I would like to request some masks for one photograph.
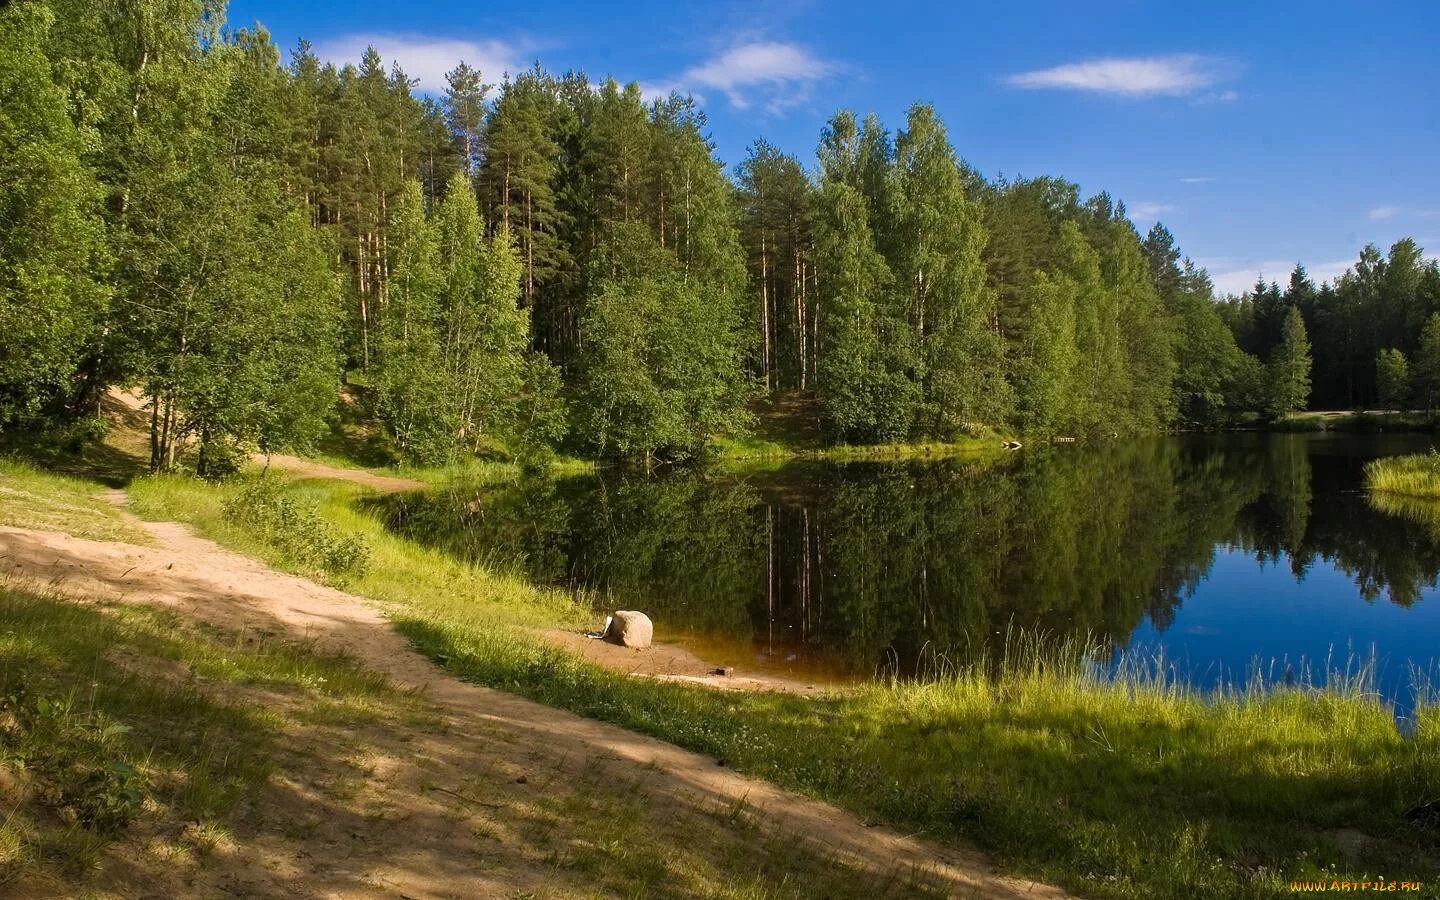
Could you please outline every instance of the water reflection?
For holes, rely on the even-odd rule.
[[[1098,637],[1116,647],[1144,641],[1203,671],[1238,671],[1258,655],[1317,655],[1358,635],[1395,650],[1399,669],[1436,636],[1434,614],[1371,615],[1364,609],[1378,605],[1409,612],[1435,587],[1440,567],[1440,526],[1371,505],[1359,485],[1368,458],[1426,447],[1424,439],[1396,436],[1232,435],[1028,450],[999,460],[790,465],[773,472],[741,474],[680,470],[656,477],[630,471],[563,480],[525,480],[508,489],[449,489],[380,500],[391,528],[457,555],[517,568],[538,581],[596,590],[605,604],[644,607],[671,638],[730,642],[767,660],[865,675],[888,663],[910,673],[931,653],[961,659],[1011,626]],[[1310,604],[1278,617],[1276,597],[1293,595]]]

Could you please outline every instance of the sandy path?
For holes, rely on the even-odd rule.
[[[686,648],[675,644],[657,642],[642,651],[591,638],[582,633],[557,629],[538,631],[540,637],[595,664],[637,677],[694,684],[715,690],[751,692],[778,692],[800,694],[816,694],[828,689],[840,689],[824,683],[784,677],[763,672],[749,672],[732,666],[730,675],[718,674],[716,663],[708,661]]]
[[[185,615],[231,629],[256,629],[310,638],[323,647],[343,651],[406,686],[421,689],[450,719],[444,734],[425,739],[442,744],[430,752],[462,760],[475,740],[499,740],[545,756],[556,769],[603,759],[625,777],[646,780],[655,802],[747,804],[764,828],[803,836],[847,865],[871,872],[922,869],[957,894],[992,897],[1065,897],[1058,889],[998,874],[979,851],[937,846],[878,827],[867,827],[857,816],[720,767],[714,760],[638,734],[455,679],[414,652],[383,616],[357,597],[273,570],[255,560],[233,553],[175,523],[143,523],[158,544],[155,548],[85,540],[58,533],[0,527],[0,575],[45,584],[55,591],[78,597],[154,603],[171,607]],[[412,896],[492,895],[496,887],[477,872],[442,871],[424,863],[426,841],[450,839],[441,833],[429,834],[419,824],[405,829],[415,866],[403,859],[383,859],[387,889]],[[312,874],[313,887],[323,889],[332,872]]]
[[[267,457],[259,454],[253,457],[253,462],[262,467],[266,466],[308,478],[321,478],[350,481],[383,493],[388,493],[428,488],[426,483],[417,480],[378,474],[363,469],[341,468],[287,454],[273,454]]]

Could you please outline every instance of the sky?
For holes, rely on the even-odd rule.
[[[1432,255],[1440,249],[1440,14],[1433,1],[1357,3],[1313,2],[1108,3],[814,2],[803,0],[626,3],[444,0],[402,3],[372,0],[232,0],[227,18],[235,27],[260,22],[285,49],[303,36],[333,62],[355,61],[370,43],[431,93],[443,90],[443,73],[463,58],[494,82],[537,61],[554,72],[573,69],[641,84],[648,92],[691,92],[704,107],[720,157],[732,168],[760,136],[811,165],[823,123],[837,110],[875,111],[890,128],[902,127],[906,108],[917,100],[934,104],[961,156],[988,177],[1060,176],[1123,201],[1142,233],[1158,218],[1175,234],[1181,250],[1210,272],[1220,292],[1240,292],[1262,276],[1284,282],[1297,260],[1317,279],[1331,279],[1353,263],[1361,247],[1414,236]]]

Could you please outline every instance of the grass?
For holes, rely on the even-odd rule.
[[[1365,481],[1367,489],[1374,493],[1427,500],[1440,500],[1440,453],[1433,449],[1426,453],[1384,458],[1371,461],[1365,467]]]
[[[1280,420],[1269,424],[1269,429],[1283,431],[1341,431],[1362,432],[1395,431],[1435,432],[1437,425],[1436,414],[1421,411],[1377,410],[1346,410],[1342,411],[1304,411],[1289,414]]]
[[[288,487],[338,529],[365,537],[374,563],[350,588],[380,602],[417,648],[462,677],[649,734],[715,757],[726,765],[934,839],[974,841],[1011,869],[1099,897],[1280,896],[1291,878],[1377,874],[1436,882],[1440,877],[1440,832],[1408,822],[1405,811],[1440,797],[1440,713],[1422,704],[1409,734],[1397,730],[1392,713],[1359,677],[1318,688],[1281,686],[1203,695],[1138,669],[1113,682],[1099,676],[1082,648],[1016,643],[1001,661],[948,671],[930,683],[875,684],[820,698],[710,692],[700,688],[635,679],[588,664],[533,637],[527,628],[586,623],[589,614],[563,595],[469,565],[395,537],[353,506],[358,488],[313,480]],[[216,539],[286,566],[286,554],[224,519],[222,503],[235,486],[211,486],[178,477],[137,481],[131,491],[142,514],[184,519]]]
[[[335,837],[356,839],[351,831],[392,817],[404,841],[426,841],[411,824],[434,821],[426,801],[440,799],[447,829],[470,835],[478,871],[529,868],[542,880],[538,896],[591,896],[597,891],[629,896],[755,898],[941,896],[921,875],[904,871],[865,873],[798,843],[796,835],[759,828],[747,807],[683,802],[648,769],[619,779],[598,759],[576,774],[562,757],[537,766],[535,754],[492,734],[453,735],[448,743],[463,781],[419,748],[452,732],[416,695],[396,690],[374,672],[303,644],[188,625],[174,615],[146,607],[83,604],[0,586],[0,896],[200,895],[216,884],[202,872],[217,855],[243,866],[256,847],[283,845],[286,858],[320,858],[324,885],[341,889],[356,873]],[[409,759],[426,773],[417,790],[375,779],[374,758]],[[384,874],[385,857],[371,857],[364,874]],[[317,839],[318,816],[340,823]],[[314,793],[297,806],[299,785]]]
[[[584,884],[586,896],[751,898],[792,897],[918,898],[947,896],[922,874],[898,868],[881,874],[857,871],[840,860],[813,852],[799,835],[767,826],[747,803],[700,802],[697,815],[688,812],[677,822],[674,800],[661,795],[645,774],[619,779],[601,763],[593,759],[578,773],[554,771],[542,777],[566,782],[566,790],[549,792],[538,801],[511,807],[510,825],[523,842],[541,853],[547,866]]]
[[[739,438],[716,438],[712,443],[709,453],[720,460],[741,460],[780,461],[797,459],[846,461],[919,459],[982,453],[998,453],[1003,450],[1002,443],[1009,439],[989,430],[978,436],[962,436],[949,441],[924,441],[862,445],[839,444],[822,447],[799,447],[758,436]]]
[[[1206,698],[1164,683],[1101,680],[1085,665],[1053,663],[1053,654],[1010,657],[994,675],[973,667],[926,684],[871,685],[847,695],[810,699],[779,695],[723,695],[675,685],[658,685],[590,667],[557,651],[430,613],[400,619],[399,625],[420,648],[463,676],[673,741],[785,786],[840,804],[865,816],[937,838],[971,840],[993,853],[1002,864],[1097,897],[1275,896],[1293,878],[1341,873],[1403,872],[1434,882],[1440,836],[1410,827],[1403,812],[1440,792],[1440,721],[1432,710],[1422,711],[1414,736],[1397,732],[1389,709],[1363,690],[1273,690]],[[1366,835],[1358,853],[1341,844],[1344,829]]]
[[[112,844],[135,831],[166,856],[199,855],[228,832],[232,813],[269,777],[282,724],[279,710],[289,704],[298,716],[322,708],[352,724],[373,720],[381,710],[410,702],[377,675],[301,644],[190,627],[171,614],[149,608],[83,605],[0,585],[0,785],[0,894],[7,882],[85,884],[95,878]],[[241,685],[268,698],[243,700],[235,692]]]
[[[285,543],[266,539],[265,530],[253,528],[226,515],[225,504],[245,491],[245,479],[213,485],[187,476],[163,475],[137,479],[130,488],[131,509],[144,517],[188,522],[216,541],[262,559],[280,569],[344,585],[349,590],[391,606],[408,609],[418,596],[447,608],[464,609],[473,619],[525,628],[588,624],[590,613],[558,590],[541,590],[517,580],[459,560],[443,552],[422,547],[388,532],[378,520],[359,510],[354,502],[366,489],[347,482],[324,480],[285,481],[285,495],[300,507],[312,510],[338,534],[360,538],[367,546],[367,565],[357,577],[344,572],[317,570],[311,553],[292,550]],[[504,469],[489,468],[488,478],[504,477]],[[266,476],[281,482],[279,475]]]
[[[718,436],[712,439],[707,453],[721,460],[774,461],[791,459],[884,460],[949,456],[985,452],[999,452],[1009,436],[984,426],[977,427],[973,434],[960,434],[949,440],[926,440],[863,445],[837,445],[829,442],[822,426],[820,402],[811,392],[785,391],[753,402],[750,409],[755,425],[749,433],[741,436]]]
[[[148,535],[141,529],[126,521],[119,511],[99,494],[103,487],[89,480],[43,472],[21,462],[0,458],[0,524],[22,528],[65,532],[88,539],[144,544],[149,543]]]

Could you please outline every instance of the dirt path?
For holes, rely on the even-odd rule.
[[[321,478],[350,481],[383,493],[399,492],[426,488],[428,484],[417,480],[378,474],[361,469],[335,467],[312,460],[285,454],[273,454],[269,456],[257,455],[252,460],[257,466],[266,466],[308,478]]]
[[[321,647],[341,651],[390,676],[397,684],[419,689],[447,718],[443,733],[428,735],[417,749],[418,759],[443,760],[462,771],[477,741],[509,750],[520,767],[579,772],[601,759],[616,779],[644,782],[653,804],[747,806],[766,832],[801,836],[844,865],[875,873],[922,869],[953,894],[993,897],[1064,897],[1054,888],[1000,875],[978,851],[930,844],[864,823],[854,815],[738,774],[707,758],[647,737],[455,679],[414,652],[381,615],[357,597],[272,570],[258,562],[225,549],[175,523],[144,523],[157,547],[84,540],[59,533],[0,527],[0,573],[75,597],[161,604],[193,618],[229,629],[285,634],[312,639]],[[485,872],[442,862],[460,830],[440,816],[406,823],[392,841],[371,840],[342,860],[299,860],[289,845],[270,848],[286,865],[255,869],[251,890],[330,894],[335,884],[355,879],[357,892],[343,895],[489,896],[514,890],[512,881],[492,882]],[[394,771],[374,776],[401,782],[439,776]],[[416,760],[400,760],[392,768],[414,767]]]

